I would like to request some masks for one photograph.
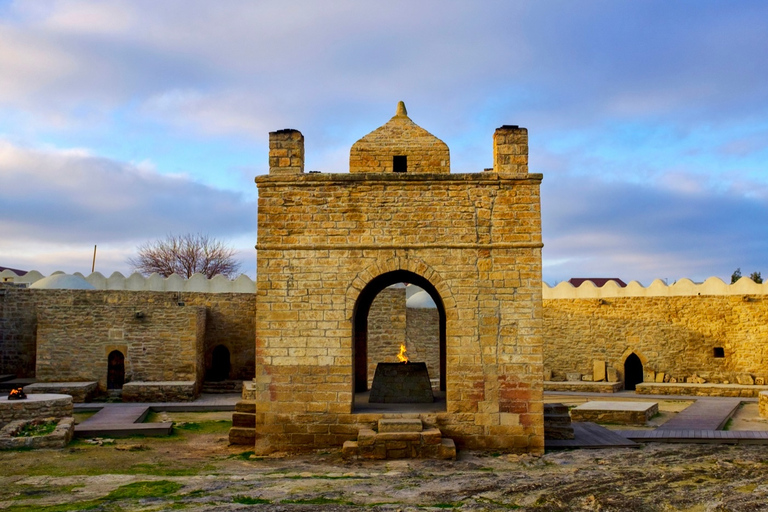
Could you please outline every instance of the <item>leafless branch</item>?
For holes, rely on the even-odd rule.
[[[162,276],[167,277],[174,273],[187,278],[196,273],[200,273],[210,278],[216,275],[223,275],[233,279],[239,271],[240,265],[234,258],[236,251],[222,242],[205,234],[168,235],[166,238],[144,243],[138,247],[138,256],[127,261],[135,270],[146,276],[156,273]]]

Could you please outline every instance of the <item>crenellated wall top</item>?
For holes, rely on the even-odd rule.
[[[553,288],[543,282],[543,299],[577,299],[623,297],[638,297],[728,295],[768,295],[768,283],[758,284],[747,277],[743,277],[734,284],[727,284],[719,278],[711,277],[702,283],[695,283],[689,279],[682,279],[670,285],[661,280],[655,280],[647,287],[642,286],[638,281],[631,281],[626,287],[621,287],[614,281],[610,281],[600,288],[590,281],[583,282],[578,288],[563,280]]]
[[[145,277],[138,273],[126,277],[118,271],[106,277],[97,271],[87,276],[77,273],[73,274],[83,278],[98,290],[156,291],[181,292],[226,293],[255,293],[255,282],[244,274],[233,280],[221,275],[209,278],[201,274],[195,274],[188,279],[183,278],[175,274],[165,278],[157,274]],[[0,273],[0,282],[7,282],[30,285],[46,277],[38,271],[32,271],[20,276],[9,270],[5,270]]]

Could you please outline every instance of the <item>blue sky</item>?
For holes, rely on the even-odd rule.
[[[140,243],[169,233],[206,232],[237,247],[245,273],[255,276],[256,188],[252,178],[267,171],[268,131],[296,127],[305,135],[307,170],[347,172],[349,146],[392,116],[398,100],[405,101],[412,119],[445,141],[451,149],[452,172],[476,172],[492,165],[492,132],[505,123],[529,128],[531,171],[545,174],[542,189],[544,280],[551,284],[572,277],[618,277],[648,284],[654,279],[729,277],[733,270],[768,272],[768,7],[762,1],[385,1],[108,1],[0,1],[0,267],[89,273],[94,243],[100,247],[95,268],[105,274],[131,271],[126,261]]]

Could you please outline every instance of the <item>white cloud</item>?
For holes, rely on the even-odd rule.
[[[255,242],[256,205],[247,201],[239,194],[202,185],[187,178],[164,176],[154,172],[147,163],[137,166],[91,155],[81,150],[62,150],[21,148],[6,141],[0,141],[0,221],[4,234],[0,239],[0,258],[6,266],[23,268],[57,258],[69,261],[75,257],[71,253],[93,244],[104,244],[126,257],[125,247],[134,247],[140,242],[172,233],[203,232],[222,239],[248,236]]]

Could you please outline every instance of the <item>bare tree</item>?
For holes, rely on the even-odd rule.
[[[234,259],[235,250],[227,246],[222,242],[205,234],[168,235],[165,239],[160,239],[142,244],[138,248],[138,256],[127,261],[135,270],[146,276],[156,272],[165,278],[174,273],[180,276],[188,278],[197,272],[210,278],[216,275],[223,275],[232,279],[238,272],[241,264]]]

